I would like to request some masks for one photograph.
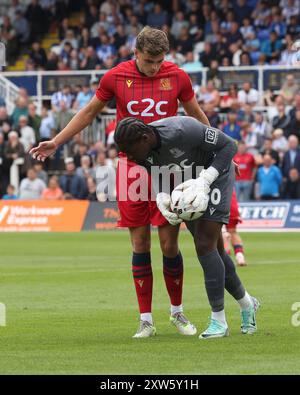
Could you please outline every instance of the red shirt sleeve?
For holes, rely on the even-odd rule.
[[[179,76],[179,83],[180,89],[179,93],[178,98],[181,102],[187,102],[191,100],[194,96],[194,92],[192,86],[192,84],[190,78],[187,73],[180,69],[178,74]]]
[[[99,85],[96,91],[96,95],[98,99],[104,102],[110,101],[114,96],[115,95],[114,90],[114,77],[115,77],[112,70],[109,70],[104,74],[100,80]]]

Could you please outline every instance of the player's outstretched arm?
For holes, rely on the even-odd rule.
[[[37,147],[32,148],[29,153],[35,159],[40,161],[44,161],[48,157],[52,155],[61,144],[63,144],[72,138],[72,137],[80,132],[90,124],[96,116],[104,107],[106,103],[101,101],[95,96],[94,96],[92,100],[83,108],[76,114],[64,129],[51,140],[40,143]]]

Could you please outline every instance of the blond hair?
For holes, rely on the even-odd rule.
[[[169,51],[169,41],[167,36],[165,32],[161,30],[153,28],[149,26],[145,26],[138,35],[136,41],[136,49],[142,52],[146,52],[153,56],[156,56]]]

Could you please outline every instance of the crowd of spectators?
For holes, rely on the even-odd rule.
[[[238,201],[254,199],[300,198],[300,92],[298,82],[293,74],[287,74],[279,92],[266,91],[262,98],[249,81],[239,85],[231,84],[227,92],[220,94],[219,65],[261,64],[266,63],[275,64],[290,61],[284,46],[292,43],[299,35],[299,0],[263,1],[247,0],[225,1],[173,1],[158,3],[147,1],[108,0],[104,1],[87,1],[81,24],[75,27],[69,26],[68,18],[58,17],[61,45],[54,46],[47,55],[38,42],[33,41],[30,56],[34,68],[57,69],[101,69],[110,68],[117,63],[131,58],[136,36],[145,23],[164,29],[169,37],[171,48],[167,58],[177,63],[188,71],[193,71],[196,67],[209,66],[208,79],[205,87],[192,80],[197,100],[207,115],[212,126],[218,127],[238,142],[238,152],[235,159],[240,166],[241,173],[236,182]],[[40,141],[47,140],[64,128],[74,114],[91,99],[97,86],[97,81],[92,81],[91,85],[71,87],[66,85],[52,95],[51,102],[37,113],[36,105],[30,100],[25,89],[21,89],[13,112],[8,115],[4,100],[0,98],[0,196],[20,198],[69,199],[102,199],[115,197],[115,180],[113,176],[109,190],[96,189],[97,179],[107,169],[117,169],[117,153],[113,142],[114,120],[107,126],[105,139],[86,142],[84,131],[61,149],[42,166],[32,161],[27,151]],[[14,191],[10,181],[10,167],[18,157],[21,181],[19,191]],[[63,1],[40,1],[40,7],[51,4],[52,16],[68,2]],[[11,8],[20,6],[18,1],[13,1]],[[10,8],[7,17],[13,15]],[[34,6],[37,1],[32,1],[30,5]],[[196,48],[199,56],[195,58]]]
[[[140,0],[84,0],[73,2],[66,0],[32,0],[26,8],[21,1],[12,0],[7,13],[0,21],[0,40],[7,44],[8,59],[15,58],[19,49],[30,44],[29,58],[25,67],[29,70],[75,70],[108,69],[121,61],[132,58],[136,36],[145,24],[162,29],[168,34],[171,47],[169,59],[190,71],[203,66],[210,67],[214,61],[220,66],[242,66],[272,64],[291,65],[296,61],[293,45],[300,35],[300,0],[176,0],[162,1]],[[58,40],[47,53],[40,45],[41,38],[53,25],[58,33]],[[73,27],[68,17],[73,8],[81,10],[82,17],[79,24]]]
[[[114,130],[116,125],[115,118],[107,125],[104,140],[96,140],[86,143],[84,131],[58,150],[54,156],[43,164],[34,162],[28,155],[30,148],[39,142],[50,139],[68,123],[76,111],[90,100],[97,86],[97,82],[93,81],[91,86],[77,87],[75,96],[67,85],[53,95],[50,108],[43,106],[41,115],[37,115],[36,106],[30,99],[25,89],[20,89],[20,95],[12,113],[8,114],[5,106],[0,106],[0,193],[5,198],[83,199],[100,200],[115,198],[115,170],[117,166],[117,152],[113,139]],[[222,97],[215,88],[212,81],[200,89],[197,97],[200,105],[207,115],[211,125],[218,128],[238,142],[238,152],[234,159],[239,164],[240,174],[236,180],[236,185],[238,200],[243,201],[254,199],[300,199],[300,89],[292,74],[288,74],[277,95],[266,92],[265,99],[268,104],[262,112],[257,105],[257,93],[248,82],[239,89],[233,84]],[[10,167],[17,158],[23,158],[19,165],[21,180],[18,196],[14,196],[10,182]],[[98,180],[104,178],[109,168],[111,184],[109,190],[97,188]]]

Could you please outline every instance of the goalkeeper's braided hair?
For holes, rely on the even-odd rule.
[[[116,145],[129,145],[140,140],[144,134],[150,134],[155,128],[150,125],[146,125],[142,120],[132,117],[128,117],[121,120],[118,124],[115,131],[114,138]]]

